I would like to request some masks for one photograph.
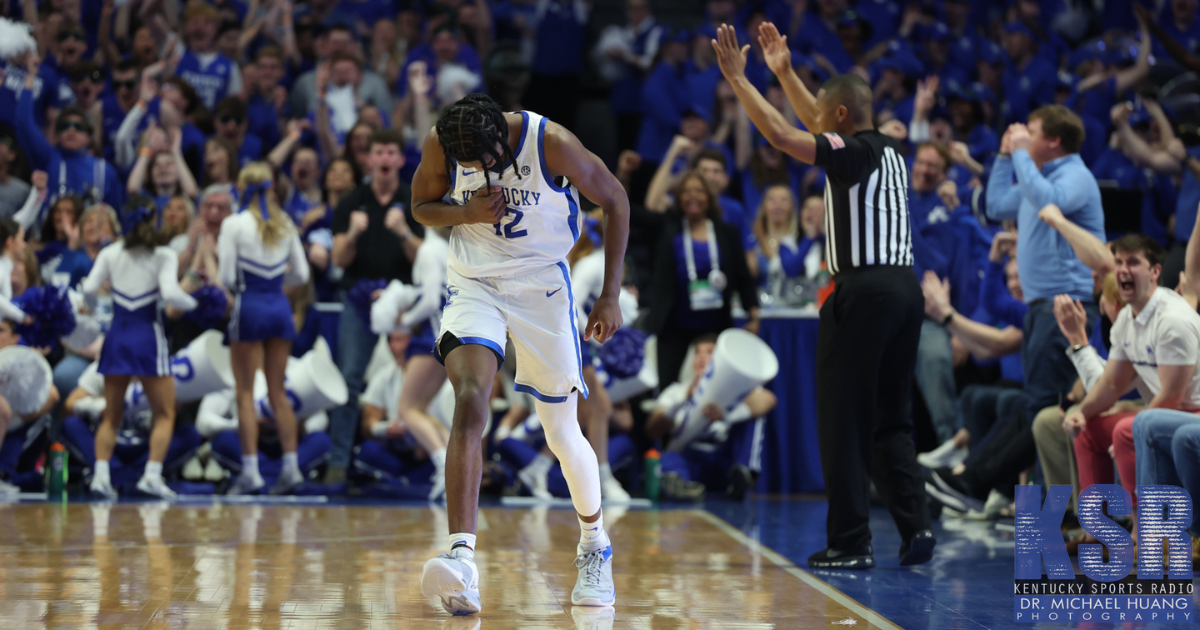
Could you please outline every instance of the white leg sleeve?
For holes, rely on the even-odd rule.
[[[572,501],[578,514],[587,517],[597,513],[601,506],[601,493],[597,457],[581,430],[577,416],[577,392],[572,392],[564,403],[546,403],[535,399],[535,408],[544,428],[547,444],[559,460],[572,497]]]

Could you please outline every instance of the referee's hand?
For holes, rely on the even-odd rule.
[[[720,69],[727,80],[731,80],[744,76],[748,52],[750,48],[749,43],[739,48],[736,32],[733,26],[722,24],[718,29],[718,36],[716,40],[712,40],[712,45],[716,54]]]

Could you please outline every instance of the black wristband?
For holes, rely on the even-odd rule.
[[[956,313],[952,311],[942,320],[941,324],[944,328],[950,324]]]

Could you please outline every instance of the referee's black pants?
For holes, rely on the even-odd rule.
[[[912,436],[911,400],[917,352],[924,313],[924,298],[911,266],[882,266],[857,269],[837,274],[835,290],[821,308],[817,353],[818,436],[828,501],[827,534],[829,548],[847,552],[861,550],[872,540],[869,525],[870,479],[874,481],[904,540],[930,526],[923,478],[916,460],[916,451]]]

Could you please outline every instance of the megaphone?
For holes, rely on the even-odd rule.
[[[670,451],[681,451],[697,438],[703,435],[711,423],[700,411],[708,404],[714,404],[724,410],[730,409],[756,388],[775,378],[779,367],[778,360],[773,350],[757,336],[742,329],[730,328],[720,334],[707,369],[699,381],[687,408],[684,422],[671,439]]]
[[[48,399],[53,381],[53,374],[49,364],[42,354],[27,346],[13,345],[0,349],[0,394],[8,403],[14,416],[34,413],[41,409]],[[13,418],[19,424],[19,419]]]
[[[176,387],[176,402],[189,403],[199,400],[208,394],[232,387],[234,383],[231,366],[230,349],[223,344],[223,333],[211,329],[202,334],[171,358],[170,366]],[[126,414],[149,409],[149,403],[141,383],[135,382],[128,387],[125,399]]]
[[[397,280],[392,280],[383,291],[378,299],[371,305],[370,321],[372,333],[379,335],[389,334],[398,328],[397,321],[401,313],[407,311],[419,300],[421,293],[417,287],[404,284]]]
[[[331,357],[328,346],[320,339],[316,345],[300,359],[289,363],[285,375],[285,390],[297,419],[302,420],[316,414],[345,404],[348,399],[348,388],[343,377]],[[265,386],[262,395],[256,397],[256,407],[261,416],[267,418],[275,418],[269,401],[265,395]]]

